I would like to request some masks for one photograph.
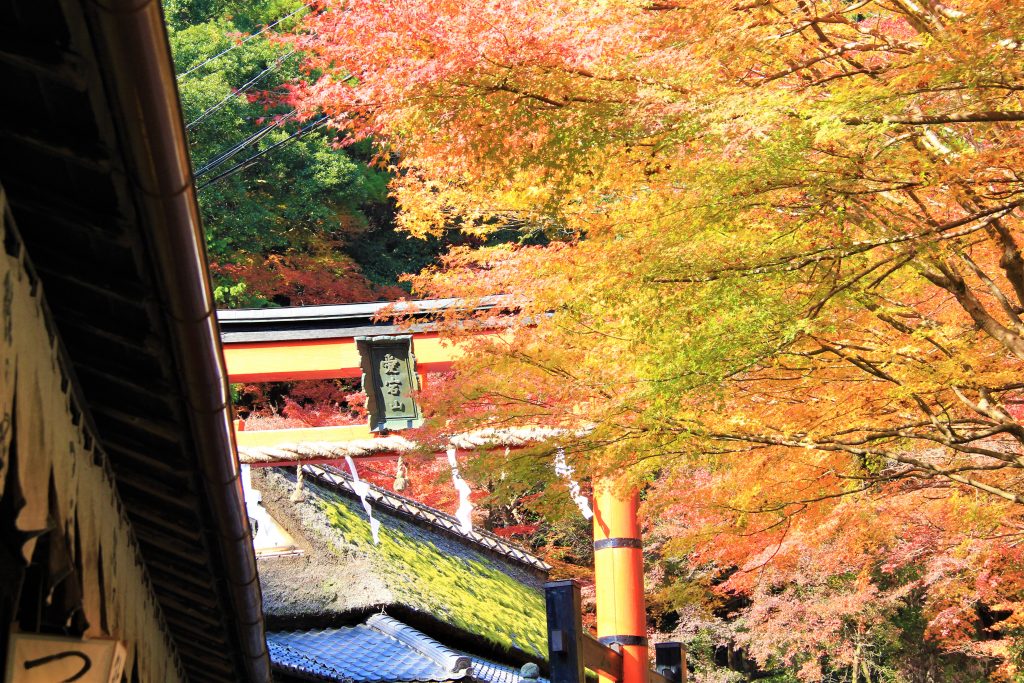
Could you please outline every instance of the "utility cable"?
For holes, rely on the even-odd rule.
[[[223,172],[215,176],[196,188],[200,190],[213,183],[230,176],[255,164],[261,157],[277,148],[289,143],[322,126],[328,121],[325,117],[311,123],[284,139],[274,144],[269,147],[254,154],[248,158]]]
[[[207,162],[195,172],[195,177],[199,177],[219,166],[239,153],[254,144],[295,115],[293,111],[274,121]]]
[[[279,147],[287,144],[326,124],[329,120],[325,115],[305,126],[288,137],[253,155],[241,162],[221,173],[211,178],[201,185],[197,186],[197,190],[201,190],[206,187],[220,180],[230,176],[255,164],[259,158]]]
[[[217,103],[204,111],[193,120],[186,125],[186,129],[190,129],[207,117],[220,109],[234,98],[246,92],[254,86],[257,82],[270,73],[280,67],[285,60],[296,52],[294,50],[279,58],[271,65],[241,86],[239,89],[235,90]]]
[[[261,34],[302,11],[309,8],[312,5],[302,4],[304,5],[285,16],[266,26],[259,31],[248,36],[240,42],[234,44],[217,54],[192,67],[176,77],[179,81],[193,72],[225,55],[235,49],[247,43]]]

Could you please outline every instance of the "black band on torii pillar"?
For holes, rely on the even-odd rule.
[[[596,551],[608,548],[633,548],[642,549],[642,544],[641,540],[637,538],[621,537],[616,537],[597,540],[594,543],[594,550]]]
[[[598,641],[605,645],[609,645],[618,644],[628,646],[646,646],[649,642],[645,636],[629,635],[611,635],[598,637]]]

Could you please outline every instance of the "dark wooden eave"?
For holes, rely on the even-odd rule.
[[[0,110],[0,179],[68,353],[99,442],[108,455],[170,633],[189,678],[194,681],[269,681],[259,590],[226,409],[226,385],[218,348],[194,197],[169,52],[156,0],[0,0],[0,75],[9,99]]]

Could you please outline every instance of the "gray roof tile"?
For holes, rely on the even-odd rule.
[[[369,683],[435,681],[454,681],[466,676],[469,667],[458,670],[450,670],[441,662],[436,661],[420,650],[365,623],[353,627],[317,630],[268,633],[268,646],[274,667],[331,681],[352,681]]]
[[[449,649],[415,629],[383,615],[375,615],[368,618],[366,623],[343,628],[269,633],[267,640],[274,669],[326,681],[365,683],[402,683],[455,681],[470,676],[481,683],[521,683],[518,669],[478,657],[465,655]],[[547,679],[539,679],[538,683],[548,683]]]
[[[485,683],[520,683],[521,679],[518,668],[508,666],[496,663],[492,661],[476,657],[471,657],[472,663],[472,675],[475,680]],[[548,683],[548,679],[541,678],[536,680],[539,683]]]

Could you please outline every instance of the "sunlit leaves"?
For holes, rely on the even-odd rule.
[[[1023,181],[1021,6],[986,0],[941,3],[821,2],[719,3],[449,2],[327,2],[291,43],[309,51],[306,66],[334,77],[309,80],[293,92],[298,107],[326,111],[355,135],[373,135],[393,152],[403,224],[414,233],[515,226],[544,232],[547,244],[456,251],[414,284],[429,296],[513,295],[522,308],[519,326],[497,345],[482,345],[460,363],[461,380],[436,400],[446,430],[525,421],[564,428],[567,453],[579,471],[623,471],[648,482],[652,526],[677,540],[693,566],[729,574],[715,590],[749,599],[743,644],[766,667],[782,661],[805,678],[821,677],[823,665],[856,679],[881,676],[882,663],[866,653],[904,648],[913,629],[934,649],[1013,669],[1007,642],[966,617],[966,606],[987,599],[975,583],[981,565],[1020,543],[1024,430],[1016,410],[1024,361],[1024,265],[1020,252]]]

